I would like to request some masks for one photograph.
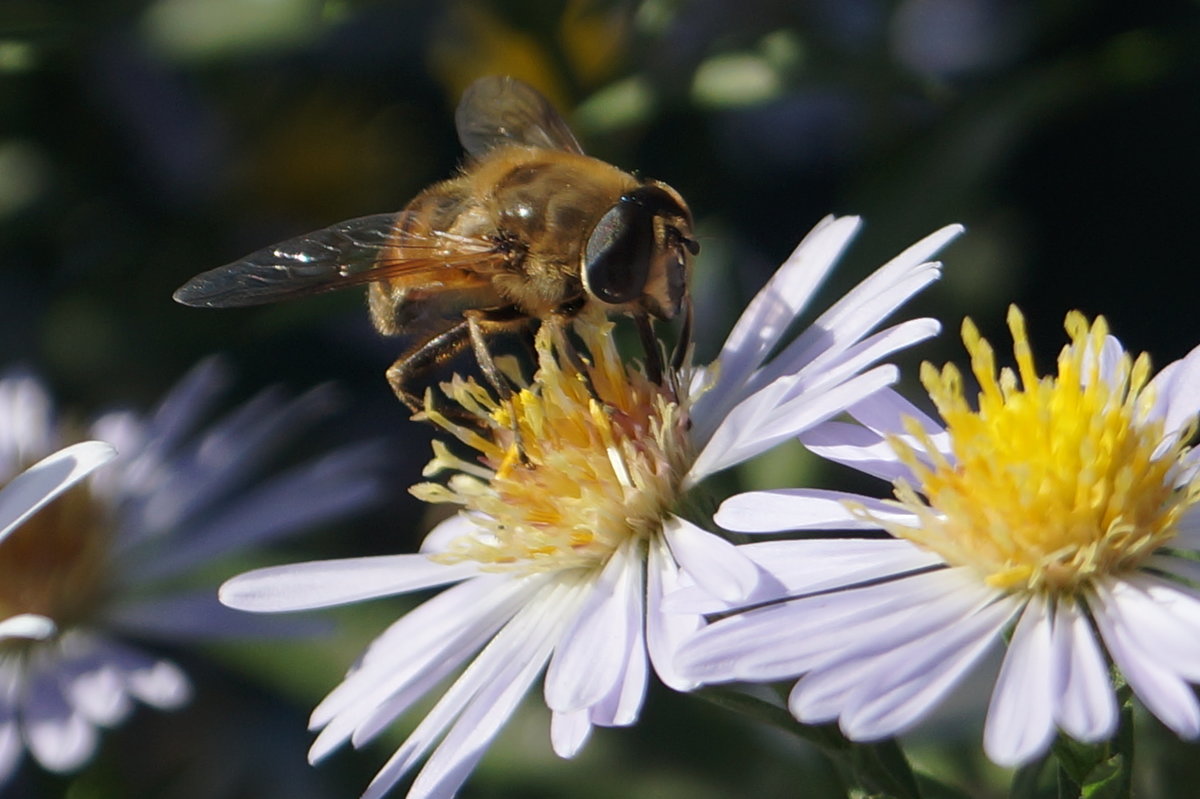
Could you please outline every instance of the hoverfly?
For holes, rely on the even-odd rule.
[[[259,250],[238,261],[197,275],[174,293],[175,301],[195,307],[234,307],[254,305],[366,283],[373,325],[384,335],[408,335],[414,342],[386,373],[396,395],[415,411],[422,405],[410,385],[415,378],[471,346],[485,376],[502,396],[511,390],[492,360],[487,341],[498,333],[519,332],[547,319],[569,320],[588,307],[629,314],[636,321],[652,378],[661,381],[662,366],[650,319],[672,319],[685,305],[690,258],[700,249],[692,235],[692,216],[681,195],[663,182],[641,179],[584,153],[568,126],[544,97],[528,85],[509,77],[479,78],[464,93],[455,115],[457,134],[469,157],[459,175],[426,188],[401,211],[357,218]]]

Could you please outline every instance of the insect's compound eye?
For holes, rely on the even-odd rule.
[[[635,300],[643,294],[650,270],[655,241],[653,213],[639,203],[625,196],[607,212],[593,230],[585,249],[582,278],[588,293],[609,304],[621,304]]]

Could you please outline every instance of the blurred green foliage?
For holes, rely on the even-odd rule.
[[[903,246],[948,221],[966,222],[970,233],[946,253],[946,279],[917,302],[917,311],[942,317],[948,332],[909,361],[959,359],[957,324],[969,313],[994,341],[1004,341],[1003,310],[1010,301],[1023,306],[1043,365],[1059,350],[1064,312],[1104,313],[1130,349],[1150,351],[1160,366],[1196,346],[1195,194],[1200,181],[1200,17],[1195,1],[1145,3],[1007,0],[590,0],[89,0],[6,0],[0,7],[0,354],[47,377],[66,407],[87,413],[116,403],[146,407],[205,353],[222,351],[236,364],[245,396],[275,381],[299,388],[334,379],[346,388],[338,438],[383,437],[394,444],[393,502],[357,527],[332,530],[260,562],[409,551],[431,523],[405,491],[428,456],[428,432],[410,423],[381,376],[399,348],[371,331],[357,291],[255,310],[207,312],[176,306],[169,295],[185,279],[259,247],[349,217],[401,208],[423,185],[451,174],[460,156],[451,117],[459,92],[478,75],[507,72],[539,87],[571,118],[590,153],[676,185],[697,214],[703,249],[694,281],[702,357],[711,357],[739,309],[808,229],[825,213],[863,213],[868,227],[823,296],[831,299]],[[55,778],[26,767],[13,796],[126,797],[356,796],[398,738],[311,770],[304,762],[304,715],[401,606],[384,602],[343,614],[347,633],[315,645],[265,642],[185,661],[201,688],[193,707],[171,716],[145,710],[106,738],[100,759],[75,778]],[[772,732],[749,728],[696,701],[658,690],[635,729],[601,731],[575,763],[551,755],[545,715],[536,702],[505,731],[464,792],[465,796],[683,797],[837,795],[830,773],[815,754]],[[978,796],[1001,796],[1008,776],[980,759],[978,730],[948,723],[921,732],[917,761]],[[1200,778],[1195,753],[1143,720],[1152,742],[1139,748],[1138,784],[1147,796],[1181,795]],[[817,471],[798,448],[785,448],[723,484],[845,484],[846,475]]]

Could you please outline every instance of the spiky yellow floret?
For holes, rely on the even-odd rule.
[[[664,515],[677,499],[684,464],[690,461],[685,412],[672,389],[651,382],[642,370],[625,365],[616,350],[610,321],[585,320],[575,327],[586,351],[577,352],[563,326],[543,324],[534,342],[539,364],[533,381],[502,402],[474,381],[456,377],[443,389],[477,424],[461,424],[438,412],[427,399],[426,416],[478,453],[478,464],[453,456],[446,447],[435,444],[435,457],[424,473],[454,472],[446,485],[427,483],[414,487],[413,494],[428,501],[460,503],[480,526],[477,532],[458,539],[439,559],[449,562],[472,560],[491,568],[536,571],[601,565],[629,537],[648,537],[660,528]]]
[[[1191,434],[1165,436],[1162,421],[1149,415],[1153,397],[1145,390],[1151,366],[1144,353],[1135,360],[1122,350],[1114,363],[1103,363],[1108,327],[1102,316],[1090,325],[1078,311],[1068,314],[1065,325],[1070,341],[1058,358],[1058,377],[1038,377],[1021,313],[1013,306],[1008,314],[1017,370],[1004,368],[997,375],[993,350],[968,318],[961,331],[980,390],[977,411],[964,398],[961,374],[950,364],[939,371],[927,363],[922,367],[921,379],[946,424],[951,442],[951,457],[940,456],[926,434],[912,421],[907,430],[915,445],[893,436],[890,442],[917,481],[897,484],[897,500],[920,519],[915,527],[887,523],[888,530],[939,553],[949,564],[973,566],[992,586],[1009,591],[1071,593],[1099,577],[1129,571],[1172,538],[1177,520],[1199,495],[1196,481],[1180,486],[1177,472]]]

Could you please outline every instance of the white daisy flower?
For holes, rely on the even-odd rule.
[[[745,603],[770,603],[714,623],[681,648],[678,666],[686,676],[705,681],[772,681],[803,675],[790,694],[789,708],[802,723],[838,722],[848,738],[868,741],[900,733],[923,719],[1011,629],[1011,637],[988,709],[983,746],[993,762],[1013,767],[1044,754],[1058,730],[1082,742],[1111,738],[1118,725],[1118,709],[1106,654],[1144,705],[1181,737],[1200,734],[1200,705],[1189,683],[1200,682],[1200,511],[1196,453],[1188,447],[1200,408],[1200,347],[1151,378],[1148,357],[1131,358],[1100,318],[1090,325],[1078,312],[1066,317],[1070,341],[1058,358],[1058,377],[1040,377],[1035,370],[1021,314],[1013,307],[1008,314],[1018,368],[996,371],[992,349],[967,319],[962,332],[980,390],[977,411],[965,402],[960,372],[924,365],[921,378],[945,422],[944,428],[890,391],[881,392],[849,410],[862,425],[828,421],[801,436],[807,447],[827,458],[894,482],[896,501],[805,489],[746,493],[725,501],[715,519],[726,529],[746,531],[885,530],[895,538],[817,539],[755,543],[738,548],[769,574]],[[729,606],[687,588],[671,602],[692,611],[726,610]]]
[[[313,712],[312,727],[321,730],[309,754],[315,762],[343,743],[364,744],[443,681],[459,675],[367,789],[366,797],[381,797],[433,748],[408,796],[453,795],[544,668],[544,699],[552,712],[551,739],[556,754],[570,758],[583,746],[593,727],[634,724],[641,708],[650,666],[666,685],[683,691],[695,686],[673,669],[675,645],[702,624],[701,616],[664,614],[661,598],[680,581],[682,568],[714,594],[734,599],[753,589],[757,571],[732,545],[683,518],[697,483],[837,414],[897,378],[894,366],[874,366],[881,358],[937,332],[936,321],[916,320],[870,334],[886,316],[938,276],[939,266],[926,260],[959,232],[953,226],[922,240],[875,273],[819,318],[812,327],[767,360],[860,225],[856,218],[826,219],[809,235],[746,310],[725,344],[717,368],[669,374],[661,386],[621,361],[607,321],[592,318],[575,326],[586,350],[577,353],[560,326],[544,324],[535,341],[539,362],[534,382],[503,403],[474,382],[455,379],[445,390],[477,424],[456,424],[430,408],[426,415],[479,454],[472,462],[456,457],[438,442],[427,474],[453,472],[446,484],[424,484],[413,490],[424,500],[462,504],[463,510],[431,531],[419,554],[307,563],[254,571],[225,583],[220,598],[232,606],[253,611],[285,611],[323,607],[455,583],[411,612],[377,638],[346,678]]]
[[[166,710],[184,704],[190,695],[189,681],[173,662],[132,643],[153,638],[176,642],[190,637],[248,633],[243,617],[220,606],[210,590],[170,589],[187,573],[235,549],[291,533],[361,508],[379,492],[365,472],[373,455],[361,448],[345,448],[262,483],[249,482],[266,457],[330,410],[329,392],[319,390],[289,401],[277,392],[266,392],[204,430],[196,428],[219,391],[219,369],[211,361],[194,370],[147,419],[125,412],[108,414],[92,424],[90,433],[115,445],[92,441],[54,452],[65,432],[55,421],[51,400],[36,379],[18,376],[0,379],[0,560],[0,636],[0,786],[13,775],[26,748],[41,766],[54,772],[72,772],[93,756],[100,728],[116,726],[132,711],[135,700]]]

